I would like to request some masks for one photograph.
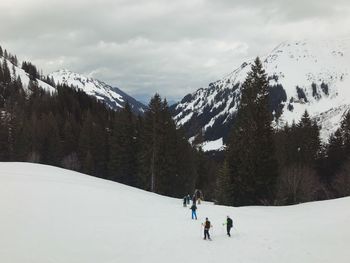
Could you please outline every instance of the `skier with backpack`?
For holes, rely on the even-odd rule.
[[[205,241],[208,237],[208,240],[211,240],[209,232],[209,230],[212,226],[209,220],[208,219],[207,217],[206,220],[204,223],[201,224],[204,226],[204,239]]]
[[[232,219],[228,216],[227,215],[226,223],[223,224],[224,225],[226,224],[227,231],[227,235],[230,237],[231,237],[230,232],[231,228],[233,227],[233,223]]]
[[[190,208],[192,211],[192,219],[196,219],[197,221],[197,217],[196,213],[197,207],[195,203],[193,204],[192,205]]]

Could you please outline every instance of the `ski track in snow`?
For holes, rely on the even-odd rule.
[[[182,262],[246,262],[287,263],[291,262],[326,263],[332,262],[348,263],[350,256],[349,244],[350,240],[350,198],[310,203],[285,207],[243,207],[239,208],[220,206],[205,202],[198,206],[198,220],[191,220],[190,208],[182,208],[182,200],[162,196],[123,185],[74,172],[49,166],[25,163],[0,163],[0,233],[0,262],[23,263],[37,263],[66,262],[83,263],[142,262],[146,263],[163,262],[175,263]],[[213,225],[211,230],[212,242],[202,240],[202,232],[201,224],[207,216]],[[233,217],[234,227],[231,239],[225,235],[225,228],[222,224],[228,214]]]

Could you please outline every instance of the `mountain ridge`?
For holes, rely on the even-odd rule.
[[[321,126],[321,138],[325,143],[329,135],[336,130],[344,113],[350,109],[350,38],[345,38],[338,40],[314,41],[316,40],[284,42],[280,44],[269,53],[261,58],[269,80],[271,100],[270,109],[275,117],[275,126],[279,127],[287,123],[297,122],[306,109]],[[206,143],[223,138],[223,144],[227,141],[228,134],[234,123],[235,114],[240,100],[241,87],[250,69],[253,59],[244,62],[230,73],[220,79],[209,84],[207,88],[201,88],[191,94],[186,95],[181,101],[172,108],[174,118],[178,125],[184,128],[191,142],[200,135]]]
[[[29,62],[22,61],[14,63],[10,58],[11,53],[7,59],[5,56],[0,56],[0,63],[6,62],[12,78],[20,78],[25,91],[29,92],[29,85],[31,80],[36,82],[39,87],[47,92],[53,94],[57,92],[55,84],[66,84],[69,86],[77,88],[83,91],[88,95],[95,97],[100,101],[105,103],[109,108],[116,110],[123,108],[127,101],[130,105],[132,110],[135,114],[143,114],[147,107],[117,87],[113,87],[99,80],[76,73],[70,71],[66,69],[62,69],[54,72],[48,75],[48,79],[53,79],[54,83],[45,81],[45,77],[36,72],[37,76],[32,76],[21,67],[22,62],[28,63],[37,70],[35,66]]]
[[[132,110],[135,114],[143,114],[146,109],[146,106],[129,95],[118,88],[107,84],[104,82],[94,78],[85,76],[85,75],[73,72],[66,69],[62,69],[48,75],[53,78],[56,84],[67,84],[68,86],[72,86],[79,89],[83,91],[87,94],[95,97],[99,100],[104,102],[108,106],[113,109],[116,110],[123,108],[127,101],[130,105]]]

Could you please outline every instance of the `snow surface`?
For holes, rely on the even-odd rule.
[[[244,207],[238,208],[212,205],[212,203],[204,203],[198,206],[198,220],[190,220],[190,209],[182,207],[182,200],[162,196],[123,185],[55,167],[25,163],[0,163],[0,262],[13,263],[59,263],[63,262],[86,263],[138,262],[149,263],[165,262],[169,263],[190,262],[230,262],[293,263],[297,262],[318,263],[348,263],[350,256],[349,244],[350,240],[350,198],[310,203],[286,207]],[[201,223],[207,216],[213,225],[212,232],[213,242],[202,240],[202,232]],[[225,228],[222,224],[228,214],[232,217],[235,227],[230,238],[225,235]]]
[[[201,145],[202,149],[204,152],[211,151],[220,151],[224,149],[223,138],[220,138],[220,139],[213,141],[207,141],[202,143]]]

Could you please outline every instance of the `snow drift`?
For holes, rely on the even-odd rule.
[[[23,163],[0,163],[0,262],[18,263],[79,262],[85,263],[136,262],[227,262],[285,262],[328,262],[349,262],[350,254],[349,246],[350,240],[350,198],[304,204],[287,207],[246,207],[238,208],[219,206],[208,203],[199,205],[197,221],[190,219],[190,209],[182,207],[182,200],[161,196],[123,185],[62,169],[42,165]],[[213,225],[212,232],[213,242],[202,240],[201,223],[208,216]],[[227,214],[232,216],[236,229],[232,229],[232,238],[226,237],[223,224]]]

